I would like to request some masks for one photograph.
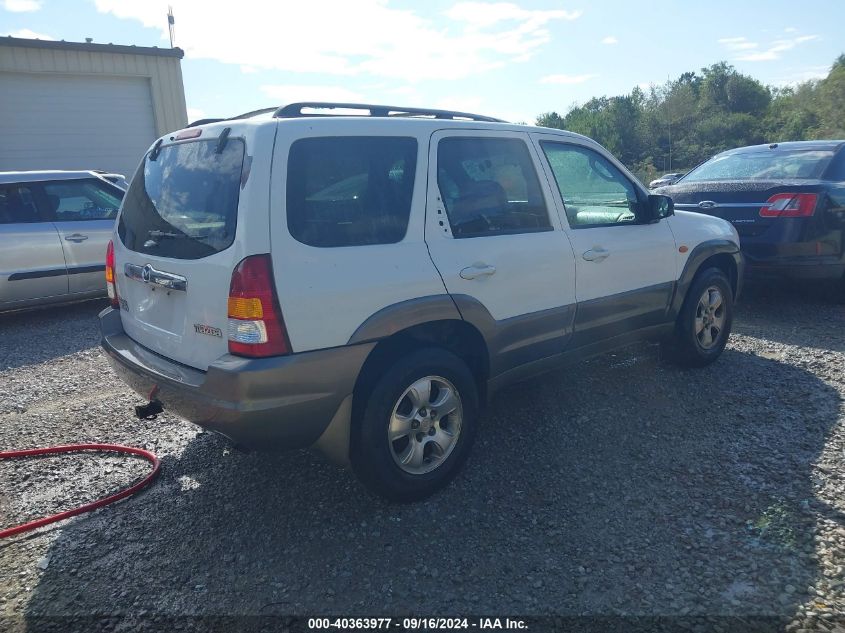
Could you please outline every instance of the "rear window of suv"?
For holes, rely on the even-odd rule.
[[[305,244],[318,247],[336,247],[396,243],[404,238],[409,220],[417,157],[417,142],[415,138],[397,137],[322,137],[301,139],[292,144],[289,155],[287,181],[287,218],[289,231],[295,239]]]
[[[716,156],[693,170],[678,182],[682,183],[721,180],[739,180],[818,179],[831,161],[834,152],[825,150],[770,150],[762,152],[745,152]]]
[[[162,147],[155,159],[152,152],[145,157],[126,194],[118,227],[119,236],[126,247],[137,252],[178,259],[198,259],[225,250],[234,240],[245,150],[242,140],[230,138],[218,152],[218,138],[209,140],[193,141]]]

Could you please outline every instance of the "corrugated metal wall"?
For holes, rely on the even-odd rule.
[[[184,88],[179,57],[78,50],[66,50],[0,45],[0,72],[57,73],[147,77],[150,82],[156,132],[158,136],[183,127],[188,124]]]

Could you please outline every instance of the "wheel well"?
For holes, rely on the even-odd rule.
[[[356,381],[353,393],[353,420],[360,419],[368,395],[385,371],[404,354],[422,347],[438,347],[448,350],[460,358],[466,363],[476,380],[481,402],[486,395],[486,385],[489,374],[489,353],[483,337],[475,327],[464,321],[458,320],[441,320],[414,326],[398,332],[378,342],[365,361]]]
[[[728,278],[730,282],[734,297],[736,297],[738,285],[738,274],[736,262],[730,254],[724,253],[720,253],[707,258],[699,267],[696,275],[701,271],[714,267],[723,271]]]

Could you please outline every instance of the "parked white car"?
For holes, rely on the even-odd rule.
[[[421,499],[446,484],[468,456],[482,404],[501,386],[636,341],[659,338],[683,364],[701,366],[716,360],[725,346],[743,273],[737,233],[727,221],[694,213],[674,213],[671,199],[649,193],[619,162],[591,139],[564,131],[507,124],[488,117],[441,111],[349,104],[294,104],[272,112],[203,124],[159,139],[148,153],[124,200],[106,266],[113,307],[101,313],[102,343],[117,373],[150,403],[137,408],[137,415],[150,418],[163,408],[253,448],[314,446],[351,467],[371,489],[393,500]],[[365,116],[329,115],[335,108],[357,109]]]
[[[105,295],[103,254],[113,232],[115,220],[124,191],[94,171],[28,171],[24,172],[0,172],[0,311],[12,310],[47,304],[81,300]]]

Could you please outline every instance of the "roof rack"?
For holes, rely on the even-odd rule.
[[[279,108],[276,107],[269,107],[248,112],[235,116],[231,117],[225,120],[234,120],[250,118],[251,117],[274,112]]]
[[[189,128],[202,125],[224,121],[246,119],[255,116],[276,112],[278,108],[276,107],[271,107],[252,111],[226,118],[203,118],[190,123],[185,127]]]
[[[324,117],[338,115],[327,113],[304,113],[303,109],[316,109],[333,110],[337,109],[350,110],[364,110],[368,112],[370,117],[429,117],[437,119],[481,121],[482,122],[506,122],[501,119],[470,113],[446,110],[353,103],[329,102],[298,102],[279,107],[263,108],[227,118],[205,118],[197,120],[188,124],[187,128],[224,121],[245,119],[255,116],[272,113],[274,118]]]
[[[189,128],[196,127],[202,125],[224,121],[226,119],[220,118],[203,118],[189,123],[185,128]]]
[[[337,109],[352,110],[363,110],[368,112],[370,117],[430,117],[438,119],[457,119],[488,122],[504,122],[503,120],[487,116],[457,111],[369,104],[332,102],[297,102],[280,107],[274,111],[274,118],[286,118],[336,116],[332,114],[303,113],[303,108],[333,110]]]

